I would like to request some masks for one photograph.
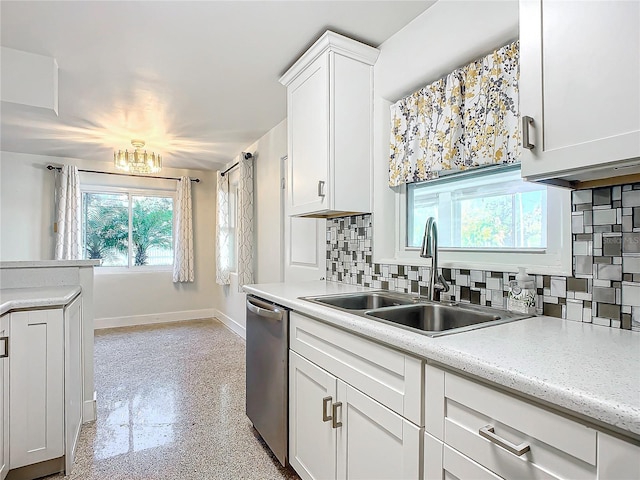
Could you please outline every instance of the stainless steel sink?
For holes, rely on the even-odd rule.
[[[428,301],[414,295],[388,292],[368,292],[364,293],[345,294],[315,297],[303,297],[302,299],[361,316],[370,319],[383,322],[433,337],[461,332],[509,322],[529,317],[502,310],[468,304],[452,303]]]
[[[483,323],[500,320],[501,316],[494,313],[488,313],[476,311],[460,307],[437,304],[420,304],[400,308],[388,309],[382,309],[375,311],[366,311],[365,315],[385,320],[392,323],[426,332],[440,332],[472,326],[479,325]]]
[[[343,295],[308,298],[306,299],[314,302],[349,310],[368,310],[386,307],[413,304],[415,299],[409,298],[404,298],[396,295],[383,293],[363,293],[361,294],[349,294]]]

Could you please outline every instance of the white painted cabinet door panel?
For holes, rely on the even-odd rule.
[[[0,417],[1,421],[0,426],[0,479],[4,479],[8,473],[9,467],[9,360],[7,356],[9,345],[8,345],[10,314],[6,314],[0,318],[0,337],[2,339],[0,354],[2,357],[0,359]]]
[[[619,480],[640,479],[640,446],[600,432],[598,432],[598,480]]]
[[[11,314],[10,409],[10,469],[16,468],[64,456],[64,334],[62,309],[14,312]]]
[[[81,312],[82,300],[80,296],[65,308],[65,384],[65,473],[70,474],[75,456],[75,451],[82,421],[82,317]]]
[[[342,424],[338,429],[338,480],[365,480],[414,479],[419,478],[421,445],[421,429],[346,383],[338,380],[338,399],[341,405],[337,410],[339,420]]]
[[[424,436],[423,455],[423,480],[443,480],[443,453],[444,445],[442,441],[425,432]]]
[[[319,182],[326,189],[328,181],[329,131],[329,60],[327,55],[323,55],[310,64],[288,87],[288,123],[289,133],[288,137],[289,147],[288,183],[290,188],[288,194],[291,216],[326,209],[328,197],[325,192],[319,191]]]
[[[520,0],[520,32],[521,52],[520,105],[521,115],[533,117],[533,123],[529,128],[533,150],[522,149],[522,176],[526,178],[547,178],[562,177],[564,171],[585,167],[601,166],[609,162],[640,157],[640,6],[640,2],[619,0],[584,2],[561,0]]]
[[[334,376],[290,350],[289,409],[289,463],[304,480],[321,480],[333,479],[336,475],[336,429],[333,428],[331,419],[327,419],[327,415],[331,417],[331,405],[336,402],[337,386],[337,380]]]
[[[320,280],[325,278],[326,274],[326,219],[292,217],[293,212],[288,201],[284,201],[284,280],[288,282]],[[292,183],[285,181],[285,199]],[[287,171],[287,165],[290,160],[287,157],[284,161],[284,170]]]

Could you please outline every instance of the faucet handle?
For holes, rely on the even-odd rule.
[[[438,281],[439,282],[434,285],[434,288],[439,290],[442,292],[447,292],[450,290],[450,286],[442,274],[437,275]]]

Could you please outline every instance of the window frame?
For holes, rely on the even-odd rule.
[[[529,273],[571,276],[573,267],[571,224],[571,190],[548,185],[547,206],[547,219],[548,243],[545,251],[533,252],[511,251],[484,249],[467,250],[461,249],[439,249],[439,267],[461,269],[509,272],[517,271],[518,267],[525,267]],[[384,187],[387,191],[375,196],[373,218],[374,239],[373,261],[377,263],[406,265],[431,266],[431,259],[419,257],[419,248],[406,248],[407,224],[406,219],[407,185],[391,188],[386,185],[388,172],[384,169],[385,176],[377,179],[386,181]],[[383,204],[393,198],[395,205],[391,208],[382,208]],[[395,225],[396,229],[383,228],[390,223]],[[383,186],[377,181],[376,185]]]
[[[100,266],[94,270],[98,274],[148,273],[153,272],[169,272],[173,271],[173,258],[171,264],[165,265],[145,265],[137,266],[132,264],[132,246],[131,237],[132,233],[131,229],[132,215],[132,197],[137,196],[153,197],[172,198],[172,214],[173,232],[175,228],[175,216],[176,194],[175,190],[161,188],[141,187],[124,187],[93,184],[81,184],[80,190],[81,196],[86,193],[103,194],[127,194],[129,199],[128,205],[129,223],[129,236],[128,243],[129,247],[128,258],[129,265],[125,266]],[[174,237],[172,234],[172,250],[174,246]],[[82,245],[83,251],[84,257],[84,245]]]

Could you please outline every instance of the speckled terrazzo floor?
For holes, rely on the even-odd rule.
[[[198,320],[186,322],[95,331],[95,384],[97,392],[97,422],[83,426],[73,471],[70,476],[49,476],[47,480],[66,478],[75,480],[162,479],[298,479],[292,469],[283,469],[258,436],[245,414],[245,342],[216,320]]]

